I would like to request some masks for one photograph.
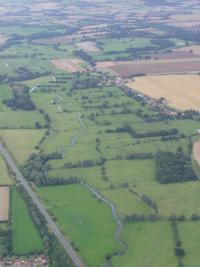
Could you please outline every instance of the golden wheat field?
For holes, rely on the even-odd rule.
[[[200,111],[200,75],[166,75],[146,76],[134,78],[133,82],[128,83],[128,86],[133,89],[144,94],[152,97],[156,99],[163,97],[167,100],[169,106],[171,106],[181,110],[194,109]]]

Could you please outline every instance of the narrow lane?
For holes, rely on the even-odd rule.
[[[6,161],[9,167],[13,170],[16,175],[16,180],[21,183],[23,184],[24,188],[42,215],[43,215],[47,222],[48,227],[50,228],[57,238],[58,240],[61,244],[66,252],[69,256],[76,267],[83,267],[85,266],[81,261],[76,254],[76,253],[70,243],[68,242],[55,223],[51,218],[46,209],[37,196],[31,188],[25,179],[22,175],[17,165],[6,148],[1,144],[0,145],[0,152]]]

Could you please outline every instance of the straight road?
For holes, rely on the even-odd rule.
[[[52,231],[54,233],[58,240],[61,244],[66,252],[69,256],[76,267],[83,267],[85,266],[81,261],[76,254],[76,253],[70,243],[69,243],[51,218],[46,209],[37,196],[31,188],[25,179],[22,175],[17,165],[6,148],[1,144],[0,145],[0,152],[6,161],[9,167],[13,170],[16,175],[16,180],[21,183],[24,187],[24,188],[40,212],[44,217],[46,220],[48,226]]]

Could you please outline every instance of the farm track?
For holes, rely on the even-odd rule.
[[[14,161],[13,159],[6,148],[1,144],[0,145],[0,153],[4,158],[9,166],[14,172],[16,175],[16,180],[21,183],[29,196],[40,212],[44,217],[50,230],[52,231],[57,238],[60,243],[63,247],[65,251],[69,256],[76,267],[84,267],[85,265],[81,261],[76,254],[76,253],[71,245],[66,239],[65,237],[59,229],[48,213],[46,209],[32,189],[22,175],[17,165]]]

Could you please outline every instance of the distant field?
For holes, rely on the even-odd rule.
[[[129,48],[141,48],[148,45],[152,45],[149,38],[109,38],[105,39],[99,40],[99,45],[102,49],[104,52],[115,51],[121,51],[125,50]]]
[[[0,222],[3,222],[8,220],[9,214],[9,187],[0,187]]]
[[[164,75],[162,76],[157,76],[139,77],[134,79],[134,82],[129,83],[128,86],[142,93],[150,96],[157,99],[163,96],[167,100],[169,105],[181,110],[191,109],[195,109],[200,111],[200,89],[199,91],[200,76],[194,75]]]
[[[123,236],[126,241],[128,245],[128,251],[123,255],[114,257],[113,262],[113,267],[151,267],[149,266],[156,267],[177,267],[177,261],[174,252],[174,242],[171,229],[170,223],[166,222],[152,222],[154,223],[146,222],[142,222],[140,223],[132,223],[125,225],[124,230]]]
[[[104,260],[107,254],[119,251],[120,248],[115,241],[114,237],[115,225],[114,220],[112,217],[110,208],[105,204],[99,201],[88,191],[82,185],[70,185],[68,186],[60,186],[39,188],[39,193],[44,200],[50,212],[56,219],[57,223],[66,235],[74,244],[79,250],[79,252],[89,267],[99,267]]]
[[[79,72],[83,72],[85,71],[80,65],[82,62],[82,60],[78,59],[55,59],[50,62],[57,68],[61,70],[63,70],[67,72],[72,73],[79,71]]]
[[[12,188],[12,194],[11,201],[12,201],[11,205],[12,223],[11,228],[12,226],[12,249],[14,254],[19,255],[25,255],[31,253],[39,253],[43,251],[43,245],[38,230],[37,230],[33,221],[29,214],[29,212],[26,204],[19,194],[15,188]]]
[[[195,159],[200,166],[200,142],[195,142],[193,146],[193,155],[194,161]]]
[[[87,52],[99,52],[100,50],[96,45],[96,43],[91,41],[86,41],[88,42],[81,42],[77,44],[77,46],[78,48],[83,50]]]
[[[12,182],[10,176],[9,177],[7,166],[3,158],[0,155],[0,186],[3,185],[8,185],[12,184]]]
[[[176,51],[186,51],[192,53],[196,55],[200,55],[200,45],[191,45],[193,46],[188,46],[176,49],[178,50]]]
[[[154,74],[170,74],[199,72],[200,70],[200,58],[183,58],[179,59],[165,59],[157,60],[135,61],[124,61],[114,62],[110,61],[104,62],[98,62],[97,65],[97,69],[101,70],[110,71],[114,73],[123,77],[126,77],[130,75],[149,74],[153,75]]]

